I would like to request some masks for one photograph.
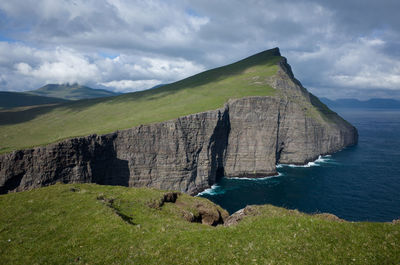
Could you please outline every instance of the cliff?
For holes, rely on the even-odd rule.
[[[94,135],[70,139],[46,146],[12,152],[0,156],[0,193],[5,193],[49,185],[57,182],[70,183],[83,183],[88,182],[111,185],[119,185],[135,187],[142,186],[181,191],[190,194],[194,194],[211,186],[221,176],[232,177],[236,176],[259,177],[276,174],[276,163],[303,164],[316,159],[319,155],[333,153],[347,146],[357,143],[358,134],[355,128],[329,109],[303,87],[299,81],[295,79],[286,58],[279,60],[277,73],[272,76],[255,78],[254,82],[264,83],[275,89],[275,96],[255,96],[229,100],[222,108],[185,116],[172,120],[140,126],[103,135]]]

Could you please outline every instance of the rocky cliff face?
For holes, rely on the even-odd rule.
[[[276,163],[303,164],[316,159],[319,155],[336,152],[346,146],[357,143],[357,132],[355,128],[331,111],[316,98],[307,92],[294,77],[284,58],[280,63],[278,74],[265,81],[277,91],[274,97],[253,97],[231,100],[221,109],[190,115],[173,120],[155,124],[145,125],[101,136],[94,135],[66,140],[58,143],[32,149],[17,151],[0,156],[0,193],[24,190],[60,182],[68,183],[89,182],[108,185],[145,186],[178,191],[194,194],[211,186],[220,176],[233,177],[241,176],[260,177],[276,174]]]

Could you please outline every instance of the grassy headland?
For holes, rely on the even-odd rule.
[[[210,70],[171,84],[145,91],[126,94],[119,96],[107,98],[84,100],[52,106],[46,106],[29,109],[16,109],[0,111],[0,153],[47,144],[67,138],[78,136],[83,136],[95,133],[100,134],[112,132],[119,129],[124,129],[143,124],[165,121],[186,115],[219,108],[230,99],[251,96],[262,96],[273,95],[275,91],[267,84],[266,79],[276,73],[278,69],[277,62],[282,58],[276,48],[255,55],[230,65]]]
[[[186,206],[185,210],[195,212],[191,207],[199,203],[212,203],[205,199],[181,195],[175,203],[166,203],[160,208],[152,207],[153,203],[160,200],[164,192],[152,189],[103,186],[91,184],[73,184],[71,185],[57,185],[25,192],[0,195],[0,259],[2,264],[397,264],[400,259],[400,225],[363,222],[359,223],[339,222],[319,216],[309,215],[268,205],[258,206],[255,214],[244,218],[238,225],[227,227],[221,226],[213,227],[196,223],[190,223],[183,218],[182,205]],[[112,208],[108,202],[112,201]]]

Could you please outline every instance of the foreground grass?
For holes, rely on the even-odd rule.
[[[27,109],[16,109],[0,111],[0,153],[47,144],[71,137],[88,135],[93,133],[102,134],[143,124],[165,121],[186,115],[219,108],[230,99],[251,96],[264,96],[273,95],[275,91],[267,84],[266,79],[276,73],[278,69],[277,62],[282,58],[273,50],[269,50],[230,65],[207,71],[172,84],[166,85],[155,89],[108,98],[85,100],[53,106],[46,106]]]
[[[400,225],[377,223],[342,223],[279,208],[268,205],[260,206],[256,216],[247,217],[236,226],[230,227],[217,226],[213,227],[185,221],[177,205],[185,203],[207,202],[202,198],[195,198],[184,195],[179,197],[177,203],[168,203],[159,209],[148,207],[164,194],[158,190],[79,184],[81,185],[57,185],[30,191],[0,196],[0,259],[2,264],[206,264],[397,264],[400,260]],[[110,198],[114,200],[115,210],[98,198]],[[130,219],[131,224],[117,214],[115,209]]]

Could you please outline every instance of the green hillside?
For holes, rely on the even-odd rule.
[[[95,89],[85,86],[74,84],[73,85],[65,84],[60,85],[58,84],[48,84],[36,90],[28,91],[27,93],[34,95],[52,97],[57,98],[61,98],[67,100],[75,100],[95,98],[107,97],[119,95],[119,94],[111,91],[99,89]]]
[[[261,96],[272,95],[276,92],[267,84],[266,79],[277,72],[278,68],[277,63],[282,59],[278,49],[272,49],[255,55],[233,64],[207,71],[177,82],[145,91],[126,94],[114,97],[78,101],[56,106],[49,106],[26,110],[18,110],[0,111],[0,152],[7,152],[13,150],[46,144],[70,137],[88,135],[94,133],[100,134],[112,132],[118,129],[130,128],[134,126],[173,119],[185,115],[220,108],[231,98],[239,98],[247,96]]]
[[[0,91],[0,109],[19,107],[30,106],[49,104],[60,103],[67,102],[67,100],[58,98],[54,98],[42,96],[34,95],[26,93],[12,92]]]
[[[398,264],[400,257],[400,224],[339,222],[329,216],[313,216],[268,205],[255,207],[250,216],[246,217],[237,225],[228,227],[220,226],[215,227],[186,221],[184,217],[188,214],[197,215],[195,207],[200,204],[206,207],[211,207],[211,203],[207,199],[180,195],[175,203],[167,203],[155,208],[165,192],[152,189],[82,184],[80,185],[57,185],[25,192],[0,195],[0,259],[2,264],[336,264]]]

